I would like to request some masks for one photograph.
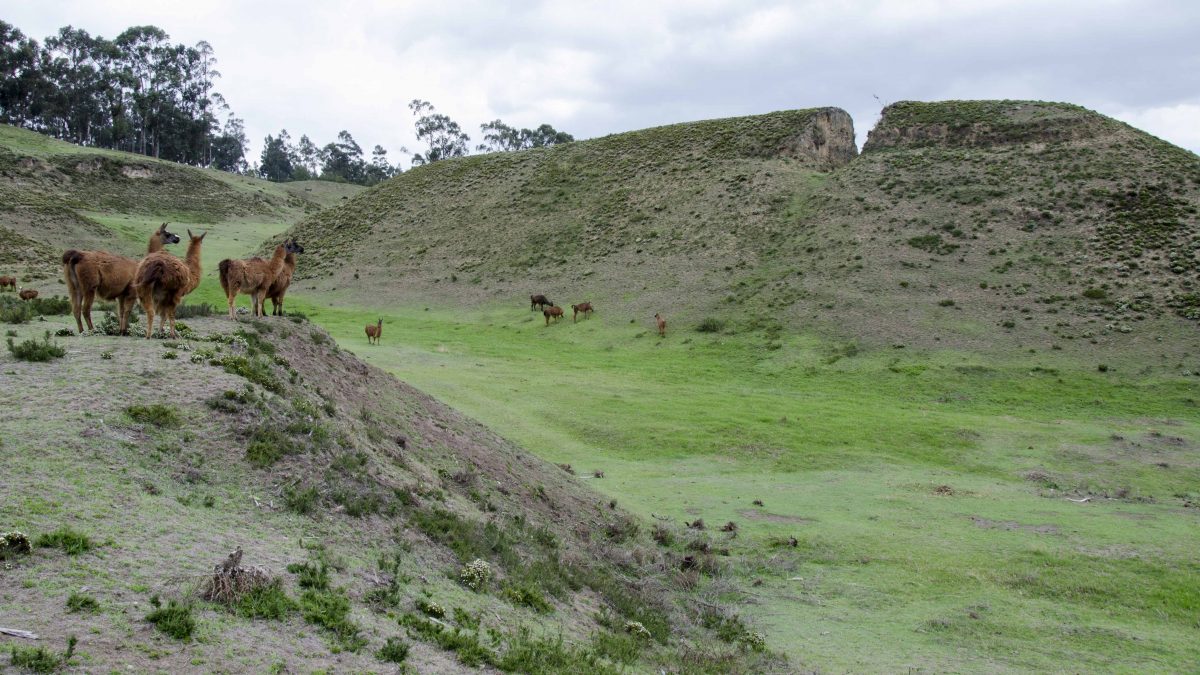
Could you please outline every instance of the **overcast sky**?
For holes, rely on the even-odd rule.
[[[1126,121],[1178,145],[1200,153],[1200,0],[1129,0],[954,0],[781,2],[766,0],[633,0],[528,2],[295,0],[280,2],[121,0],[17,0],[0,11],[0,17],[39,40],[68,24],[111,38],[131,25],[154,24],[187,45],[206,40],[213,45],[223,77],[217,87],[245,122],[255,161],[264,135],[286,128],[296,140],[303,132],[320,145],[333,140],[339,130],[348,129],[365,149],[381,143],[396,163],[401,145],[416,149],[408,100],[424,98],[460,123],[478,143],[480,123],[499,118],[514,126],[532,127],[544,122],[582,138],[676,122],[820,106],[841,106],[853,116],[860,144],[877,118],[881,101],[986,98],[1042,99],[1076,103]]]

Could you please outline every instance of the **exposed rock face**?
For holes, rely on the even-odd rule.
[[[1011,144],[1067,142],[1091,138],[1110,130],[1106,119],[1074,105],[1033,101],[948,101],[931,103],[904,101],[886,106],[878,124],[869,133],[863,151],[868,152],[888,148],[936,145],[952,147],[978,147]]]
[[[814,111],[807,125],[794,136],[786,140],[777,152],[781,156],[799,158],[809,158],[815,161],[816,167],[825,170],[832,170],[844,165],[857,157],[853,121],[849,114],[840,108],[829,107]]]

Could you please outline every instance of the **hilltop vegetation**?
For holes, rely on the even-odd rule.
[[[1129,354],[1163,338],[1162,352],[1178,354],[1182,335],[1195,330],[1199,240],[1200,158],[1130,127],[1074,105],[1018,101],[957,101],[937,103],[899,103],[887,108],[859,157],[845,139],[851,123],[841,111],[800,111],[668,126],[528,152],[455,159],[409,172],[336,209],[316,215],[295,227],[299,237],[320,242],[300,273],[307,286],[352,297],[488,306],[540,291],[568,302],[586,298],[631,318],[664,309],[691,326],[715,316],[735,330],[813,329],[876,343],[1010,350],[1085,347]]]
[[[0,239],[0,265],[7,274],[21,274],[27,286],[43,281],[43,290],[56,290],[52,280],[59,276],[60,257],[63,248],[103,248],[129,254],[144,253],[145,240],[160,222],[178,223],[176,230],[222,228],[227,239],[241,235],[241,245],[234,244],[229,254],[242,255],[265,237],[280,231],[294,221],[334,204],[362,189],[356,186],[319,181],[278,184],[214,170],[205,170],[133,154],[78,146],[9,126],[0,126]]]

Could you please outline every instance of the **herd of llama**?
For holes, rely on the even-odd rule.
[[[155,315],[159,317],[159,331],[176,338],[175,311],[182,300],[198,286],[202,278],[201,249],[207,232],[195,236],[188,230],[189,240],[185,257],[181,258],[165,250],[165,246],[181,242],[181,238],[167,229],[164,222],[150,237],[146,255],[139,260],[100,250],[92,251],[68,250],[62,255],[63,274],[78,332],[83,333],[85,321],[89,332],[94,330],[90,312],[95,298],[117,302],[120,335],[128,334],[129,316],[135,304],[140,303],[147,316],[145,338],[152,338]],[[245,260],[222,260],[219,265],[220,282],[227,295],[230,318],[235,318],[234,303],[238,294],[252,295],[254,316],[265,316],[264,303],[269,298],[273,302],[273,314],[282,315],[284,298],[296,266],[295,255],[305,250],[293,238],[277,247],[270,261],[255,257]]]

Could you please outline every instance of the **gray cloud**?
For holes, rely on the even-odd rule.
[[[246,122],[257,153],[262,136],[284,128],[325,143],[348,128],[364,147],[383,143],[396,161],[400,145],[416,148],[406,103],[414,97],[430,100],[476,136],[479,124],[498,117],[522,127],[548,122],[581,138],[681,121],[825,105],[844,107],[853,115],[861,142],[878,115],[879,99],[1022,98],[1068,101],[1117,117],[1196,152],[1200,147],[1200,3],[1161,0],[1064,2],[915,0],[908,2],[773,2],[766,0],[616,0],[612,2],[464,2],[448,3],[344,2],[239,3],[233,0],[168,4],[143,0],[31,3],[8,9],[6,19],[38,39],[69,23],[110,37],[130,25],[154,23],[188,44],[205,38],[214,45],[224,77],[219,87]]]

